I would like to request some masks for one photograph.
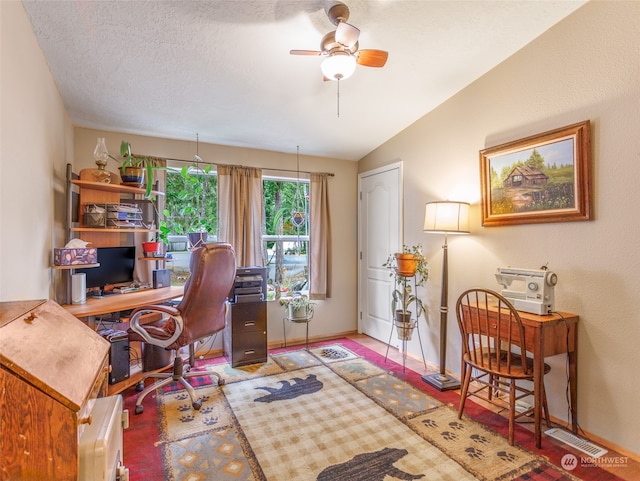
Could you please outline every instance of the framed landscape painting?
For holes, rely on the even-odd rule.
[[[582,122],[515,141],[482,150],[480,154],[482,201],[482,226],[556,222],[583,221],[592,219],[590,167],[590,121]]]

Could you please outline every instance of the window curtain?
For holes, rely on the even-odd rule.
[[[330,232],[329,200],[328,191],[328,174],[318,173],[310,173],[310,239],[309,243],[310,257],[310,290],[309,297],[313,299],[322,300],[330,297],[330,246],[331,241]]]
[[[137,232],[133,234],[134,238],[134,244],[136,248],[136,258],[134,270],[134,278],[140,282],[152,285],[152,272],[156,267],[156,262],[140,260],[144,255],[141,243],[156,239],[156,233]],[[144,156],[153,162],[154,167],[154,184],[153,189],[160,192],[166,192],[166,169],[167,161],[163,158]],[[143,217],[150,217],[155,219],[155,228],[157,229],[159,225],[165,205],[165,195],[159,195],[155,197],[155,208],[153,207],[154,201],[150,200],[148,205],[140,205],[148,212],[144,212]],[[166,251],[167,246],[161,246]],[[126,203],[128,201],[122,200]]]
[[[218,240],[232,244],[236,254],[236,261],[238,266],[264,266],[264,260],[262,254],[262,229],[263,201],[262,170],[257,168],[223,165],[218,164],[217,168],[218,176]]]

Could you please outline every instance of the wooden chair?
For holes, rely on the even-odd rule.
[[[514,428],[516,419],[533,414],[533,407],[524,409],[522,404],[517,405],[522,410],[516,410],[517,402],[528,396],[533,396],[533,359],[526,356],[525,330],[519,313],[508,300],[494,291],[478,288],[465,291],[459,297],[456,304],[456,312],[462,339],[462,381],[461,396],[458,417],[462,417],[466,399],[472,395],[509,411],[509,444],[514,445]],[[548,407],[545,392],[542,393],[544,415],[548,426],[550,426]],[[531,388],[524,387],[522,381],[531,381]],[[543,370],[546,375],[551,369],[546,363]]]
[[[178,350],[221,331],[230,320],[231,311],[228,296],[235,280],[236,268],[235,254],[231,245],[223,243],[202,244],[192,251],[190,261],[190,276],[185,285],[183,298],[177,306],[155,305],[141,307],[133,311],[130,319],[129,340],[148,343],[169,350],[176,351],[172,374],[163,372],[148,374],[145,378],[159,378],[160,380],[146,387],[137,397],[135,413],[140,414],[143,410],[142,402],[146,395],[171,382],[179,382],[187,391],[191,399],[193,408],[198,410],[202,404],[195,391],[186,379],[190,377],[208,375],[217,377],[219,386],[225,383],[216,372],[190,371],[191,366],[182,359]],[[150,323],[145,323],[144,317],[155,319]]]

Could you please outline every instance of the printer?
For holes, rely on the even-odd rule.
[[[234,303],[257,302],[266,301],[267,295],[267,271],[266,267],[252,266],[237,268],[234,283],[229,297],[230,301]]]

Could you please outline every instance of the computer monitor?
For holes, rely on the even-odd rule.
[[[121,246],[119,247],[109,247],[97,248],[97,260],[100,265],[94,268],[76,269],[77,273],[86,273],[86,288],[99,288],[104,291],[105,286],[128,284],[134,282],[135,252],[135,246]]]

